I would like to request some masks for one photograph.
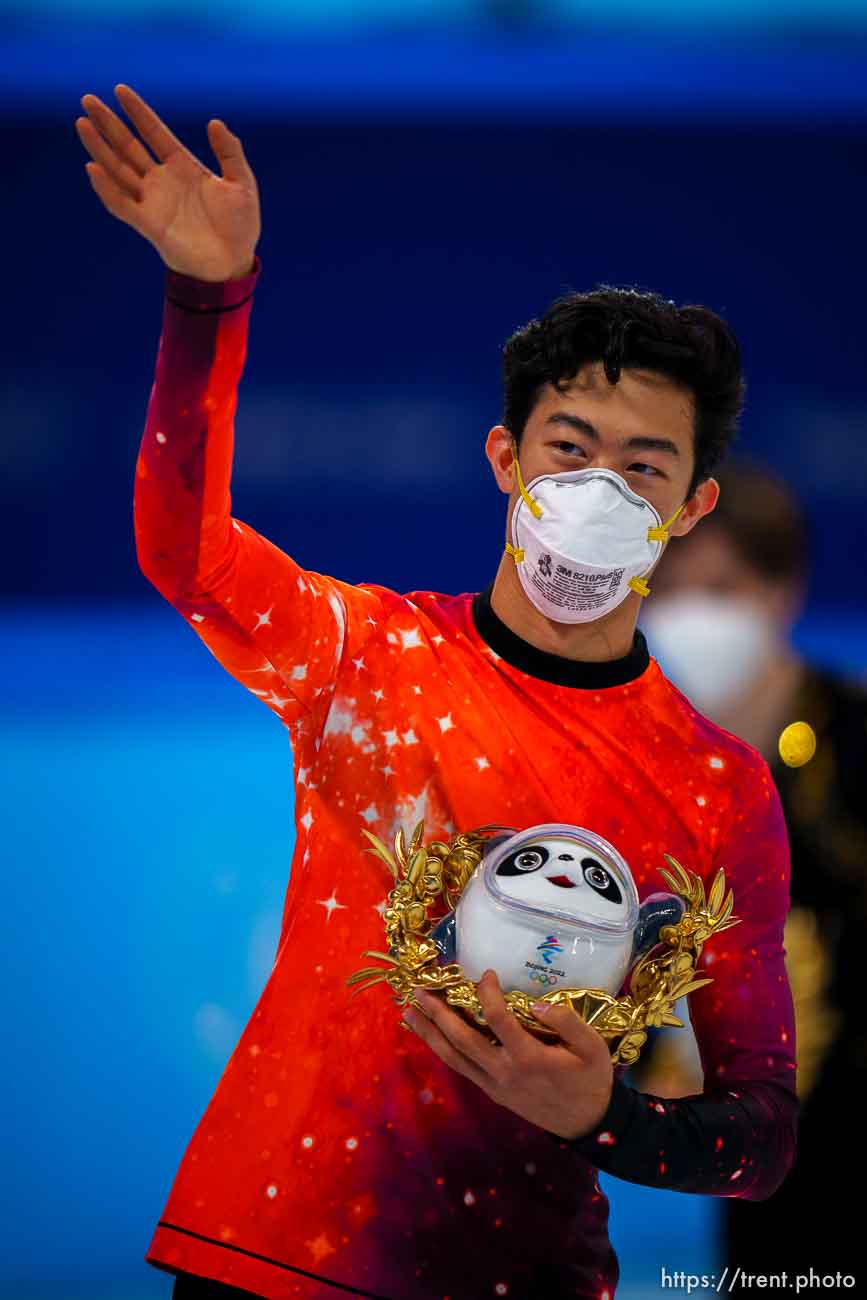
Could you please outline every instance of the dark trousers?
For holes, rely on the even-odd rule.
[[[171,1295],[171,1300],[262,1300],[256,1294],[202,1277],[186,1273],[177,1273]]]

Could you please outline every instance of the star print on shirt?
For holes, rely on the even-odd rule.
[[[254,633],[260,626],[270,625],[270,615],[274,607],[273,603],[272,606],[263,614],[256,613],[258,621],[253,629]]]
[[[336,1249],[331,1243],[328,1238],[323,1232],[316,1239],[309,1240],[305,1243],[314,1257],[314,1263],[318,1264],[321,1260],[331,1254],[334,1254]]]
[[[337,902],[335,893],[333,891],[332,894],[327,900],[316,900],[318,903],[326,908],[327,916],[327,921],[330,921],[331,914],[334,910],[341,909],[346,910],[346,906]]]
[[[271,705],[276,708],[281,709],[289,703],[289,698],[282,698],[272,691],[264,697],[264,702]]]

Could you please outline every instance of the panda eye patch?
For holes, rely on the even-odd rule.
[[[508,856],[496,869],[496,876],[515,876],[530,872],[536,871],[548,861],[550,854],[544,847],[539,846],[517,850]]]
[[[622,895],[616,881],[604,867],[594,859],[588,857],[582,860],[582,867],[585,881],[596,893],[610,901],[617,904],[622,902]]]

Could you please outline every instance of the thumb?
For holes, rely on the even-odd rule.
[[[565,1046],[575,1054],[588,1062],[608,1053],[608,1046],[600,1033],[588,1024],[569,1006],[558,1006],[543,1002],[532,1003],[532,1011],[539,1021],[559,1035]]]
[[[232,182],[254,181],[252,170],[247,162],[240,139],[232,133],[221,119],[211,119],[208,124],[208,134],[211,147],[220,164],[223,178]]]

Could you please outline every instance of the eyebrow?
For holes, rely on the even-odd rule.
[[[680,451],[676,444],[670,439],[645,436],[635,436],[621,442],[625,448],[647,450],[657,450],[679,458]],[[597,442],[601,440],[599,432],[593,424],[579,416],[565,412],[556,412],[548,417],[546,424],[564,424]]]

